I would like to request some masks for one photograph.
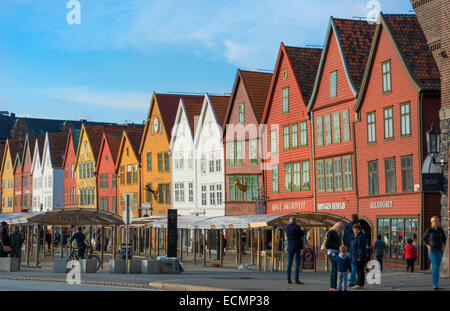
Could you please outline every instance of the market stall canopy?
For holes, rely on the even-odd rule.
[[[20,224],[43,225],[61,225],[65,226],[76,225],[101,225],[105,226],[114,225],[122,225],[123,221],[120,216],[103,211],[99,211],[90,209],[63,209],[59,210],[56,210],[44,212],[24,213],[9,213],[12,214],[19,214],[9,218],[7,222],[11,224]],[[2,216],[7,214],[1,214]]]
[[[27,219],[32,216],[34,216],[42,212],[34,212],[32,213],[0,213],[0,222],[4,221],[9,224],[20,224],[27,223]]]
[[[178,228],[183,229],[236,229],[259,228],[269,227],[278,225],[282,226],[286,226],[289,222],[290,217],[295,216],[299,225],[305,228],[329,228],[339,221],[343,222],[345,225],[350,221],[343,217],[325,213],[290,213],[288,214],[266,215],[223,216],[214,217],[194,216],[178,216]],[[157,228],[163,228],[167,227],[167,217],[161,217],[161,218],[148,223],[148,225]]]
[[[144,217],[136,218],[132,220],[131,227],[139,227],[146,226],[152,223],[153,222],[165,217],[166,216],[150,216],[148,217]]]

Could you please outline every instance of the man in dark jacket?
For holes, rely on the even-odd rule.
[[[300,259],[301,253],[304,243],[304,231],[296,223],[295,217],[290,217],[290,223],[284,230],[286,235],[287,241],[288,264],[287,267],[287,279],[289,284],[292,284],[291,277],[291,272],[294,256],[295,258],[295,284],[304,284],[299,279]]]
[[[80,259],[83,258],[87,247],[86,241],[86,237],[83,233],[82,230],[83,232],[82,226],[78,227],[78,232],[75,233],[72,237],[67,245],[68,248],[70,244],[71,244],[73,240],[76,240],[78,248],[78,255]]]
[[[346,249],[350,250],[350,245],[354,235],[353,232],[353,225],[359,223],[358,215],[356,214],[352,214],[351,219],[352,217],[352,221],[345,226],[344,229],[343,240],[343,244],[348,248]],[[356,267],[353,263],[351,266],[351,272],[348,281],[348,286],[352,287],[356,285]],[[351,253],[350,256],[351,258]]]
[[[19,269],[20,271],[21,251],[22,244],[23,242],[22,235],[19,230],[19,226],[14,226],[13,231],[14,232],[10,235],[11,245],[11,257],[15,257],[19,258]]]
[[[11,243],[8,231],[8,225],[7,223],[3,221],[1,224],[0,240],[1,242],[0,253],[0,257],[8,257],[8,252],[5,252],[3,248],[3,246],[11,246]]]
[[[356,285],[352,288],[358,289],[363,288],[365,281],[365,272],[364,270],[366,262],[367,250],[366,238],[364,233],[362,232],[362,228],[360,224],[353,224],[353,231],[354,235],[350,245],[351,260],[352,264],[356,266],[357,278]]]

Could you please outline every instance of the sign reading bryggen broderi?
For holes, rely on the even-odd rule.
[[[346,204],[343,202],[335,202],[331,203],[321,203],[317,204],[317,209],[318,211],[325,210],[342,210],[346,208]]]
[[[370,207],[371,209],[384,208],[392,208],[393,204],[393,202],[391,201],[378,201],[376,202],[370,202]]]

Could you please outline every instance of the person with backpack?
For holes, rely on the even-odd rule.
[[[413,242],[412,239],[408,239],[407,242],[408,243],[404,246],[403,251],[405,258],[407,262],[406,272],[408,272],[410,270],[412,272],[414,272],[414,263],[417,259],[417,251],[415,247],[412,243]]]
[[[67,247],[69,247],[71,243],[75,240],[77,244],[78,250],[78,256],[80,259],[83,258],[87,247],[85,234],[83,234],[83,230],[81,226],[79,228],[78,226],[78,231],[74,234],[70,240],[67,245]]]
[[[339,253],[339,249],[341,245],[341,233],[344,229],[344,226],[342,222],[338,222],[327,232],[326,236],[325,247],[327,250],[327,254],[332,266],[330,277],[330,291],[337,291],[337,261],[333,260],[332,257]]]
[[[432,264],[432,275],[433,289],[437,290],[439,283],[439,271],[442,259],[446,244],[447,238],[444,231],[441,226],[439,217],[435,216],[431,218],[431,222],[432,226],[426,231],[423,237],[423,240],[427,247],[430,260]]]
[[[352,213],[351,218],[353,220],[344,227],[343,240],[343,244],[348,248],[346,249],[350,250],[352,240],[354,235],[353,232],[353,225],[359,223],[359,219],[357,214],[353,214]],[[348,281],[348,286],[352,287],[356,285],[356,266],[353,264],[351,264],[351,272]],[[350,256],[351,258],[351,253]]]

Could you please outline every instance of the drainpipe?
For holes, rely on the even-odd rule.
[[[423,118],[422,113],[423,95],[423,91],[419,91],[417,100],[418,112],[418,124],[419,134],[418,140],[419,168],[419,172],[422,172],[423,160]],[[419,178],[420,192],[421,201],[420,216],[420,222],[419,231],[418,237],[422,237],[424,232],[425,224],[425,217],[424,212],[425,208],[424,203],[424,193],[422,189],[422,183],[421,178]],[[420,265],[422,270],[426,269],[425,268],[425,258],[426,254],[424,246],[422,245],[420,249],[419,260]],[[420,244],[423,244],[422,240]]]
[[[356,122],[360,122],[360,112],[355,112],[355,119],[352,123],[352,132],[353,138],[352,136],[353,148],[353,156],[354,176],[354,187],[356,199],[356,214],[360,215],[359,214],[359,197],[358,186],[358,182],[357,175],[358,177],[357,170],[357,161],[356,142],[356,138],[355,134],[356,130],[355,129]]]
[[[314,128],[314,115],[312,111],[309,113],[309,117],[311,124],[310,126],[311,130],[311,138],[312,158],[312,179],[313,199],[313,210],[314,214],[317,210],[316,209],[316,185],[315,180],[316,182],[315,175],[315,147]]]

